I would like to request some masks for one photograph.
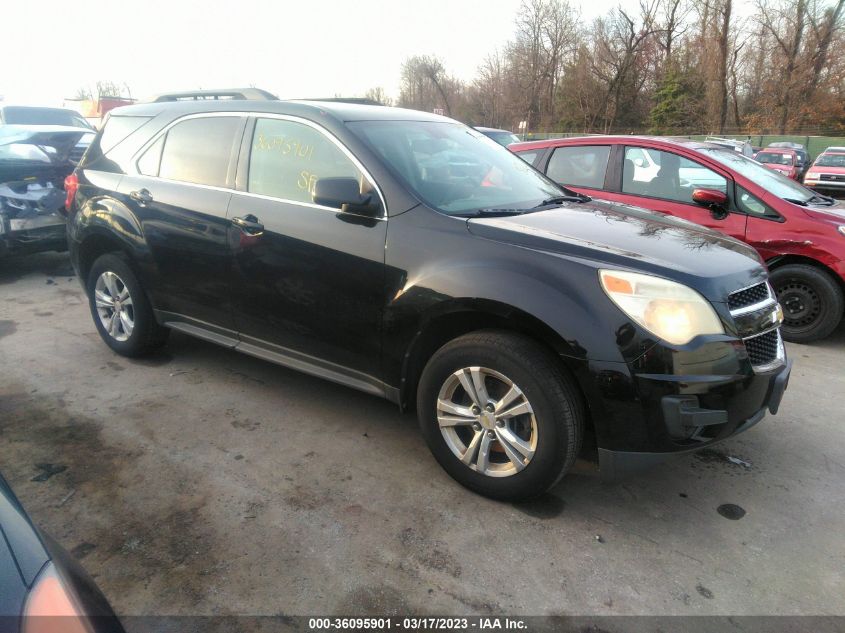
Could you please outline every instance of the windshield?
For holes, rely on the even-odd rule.
[[[776,164],[789,166],[793,166],[793,156],[790,154],[770,152],[759,152],[756,157],[757,161],[764,164]]]
[[[818,157],[814,165],[817,167],[832,167],[845,168],[845,153],[841,154],[823,154]]]
[[[808,201],[817,197],[815,193],[774,170],[769,169],[750,159],[730,150],[704,148],[699,151],[707,155],[747,178],[765,190],[782,199]]]
[[[81,117],[72,111],[56,108],[18,107],[4,107],[3,112],[4,123],[12,125],[56,125],[76,127],[91,129],[90,125]]]
[[[566,194],[563,190],[517,156],[481,133],[458,123],[431,121],[356,121],[348,124],[349,128],[378,154],[420,199],[433,208],[448,214],[458,214],[485,209],[528,210],[548,199]]]

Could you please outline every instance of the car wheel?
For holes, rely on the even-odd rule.
[[[435,458],[455,480],[477,493],[500,500],[519,500],[542,494],[556,483],[571,467],[579,453],[585,414],[582,399],[572,380],[551,353],[529,338],[508,332],[491,330],[467,334],[448,343],[434,354],[423,371],[418,388],[417,409],[422,432]]]
[[[125,258],[118,254],[110,253],[101,256],[94,263],[90,271],[87,284],[90,310],[99,334],[110,348],[119,354],[130,357],[141,356],[164,344],[169,333],[169,329],[162,327],[156,322],[151,306],[136,277]]]
[[[785,340],[800,343],[807,343],[819,340],[829,335],[835,330],[842,318],[845,303],[842,290],[834,278],[825,272],[813,266],[804,264],[792,264],[773,269],[770,280],[778,299],[784,311],[782,334]]]

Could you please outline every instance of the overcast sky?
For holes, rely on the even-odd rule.
[[[434,54],[442,57],[450,74],[463,79],[471,78],[484,57],[512,37],[519,0],[236,0],[228,1],[144,0],[5,0],[2,12],[3,36],[0,45],[0,93],[7,103],[61,105],[63,98],[74,96],[80,87],[92,87],[98,79],[128,83],[135,98],[166,91],[255,85],[287,98],[361,95],[370,87],[382,86],[390,96],[398,96],[400,64],[405,57],[415,54]],[[607,13],[619,0],[573,0],[587,20]],[[622,0],[623,4],[636,8],[637,0]]]

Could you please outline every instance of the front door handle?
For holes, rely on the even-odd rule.
[[[130,192],[129,197],[137,202],[142,205],[144,205],[153,201],[153,197],[150,192],[146,188],[142,188],[142,189]]]
[[[235,217],[231,218],[231,222],[236,226],[240,228],[243,233],[252,236],[260,236],[264,231],[264,225],[259,221],[257,217],[251,214],[249,214],[242,217]]]

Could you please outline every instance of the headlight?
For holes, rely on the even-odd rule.
[[[683,345],[699,335],[725,333],[722,324],[710,303],[694,290],[681,284],[665,279],[649,275],[620,271],[600,270],[599,274],[603,289],[614,303],[627,315],[651,333],[672,344]]]
[[[809,172],[806,174],[806,178],[812,179],[816,179],[819,177],[819,173]]]

